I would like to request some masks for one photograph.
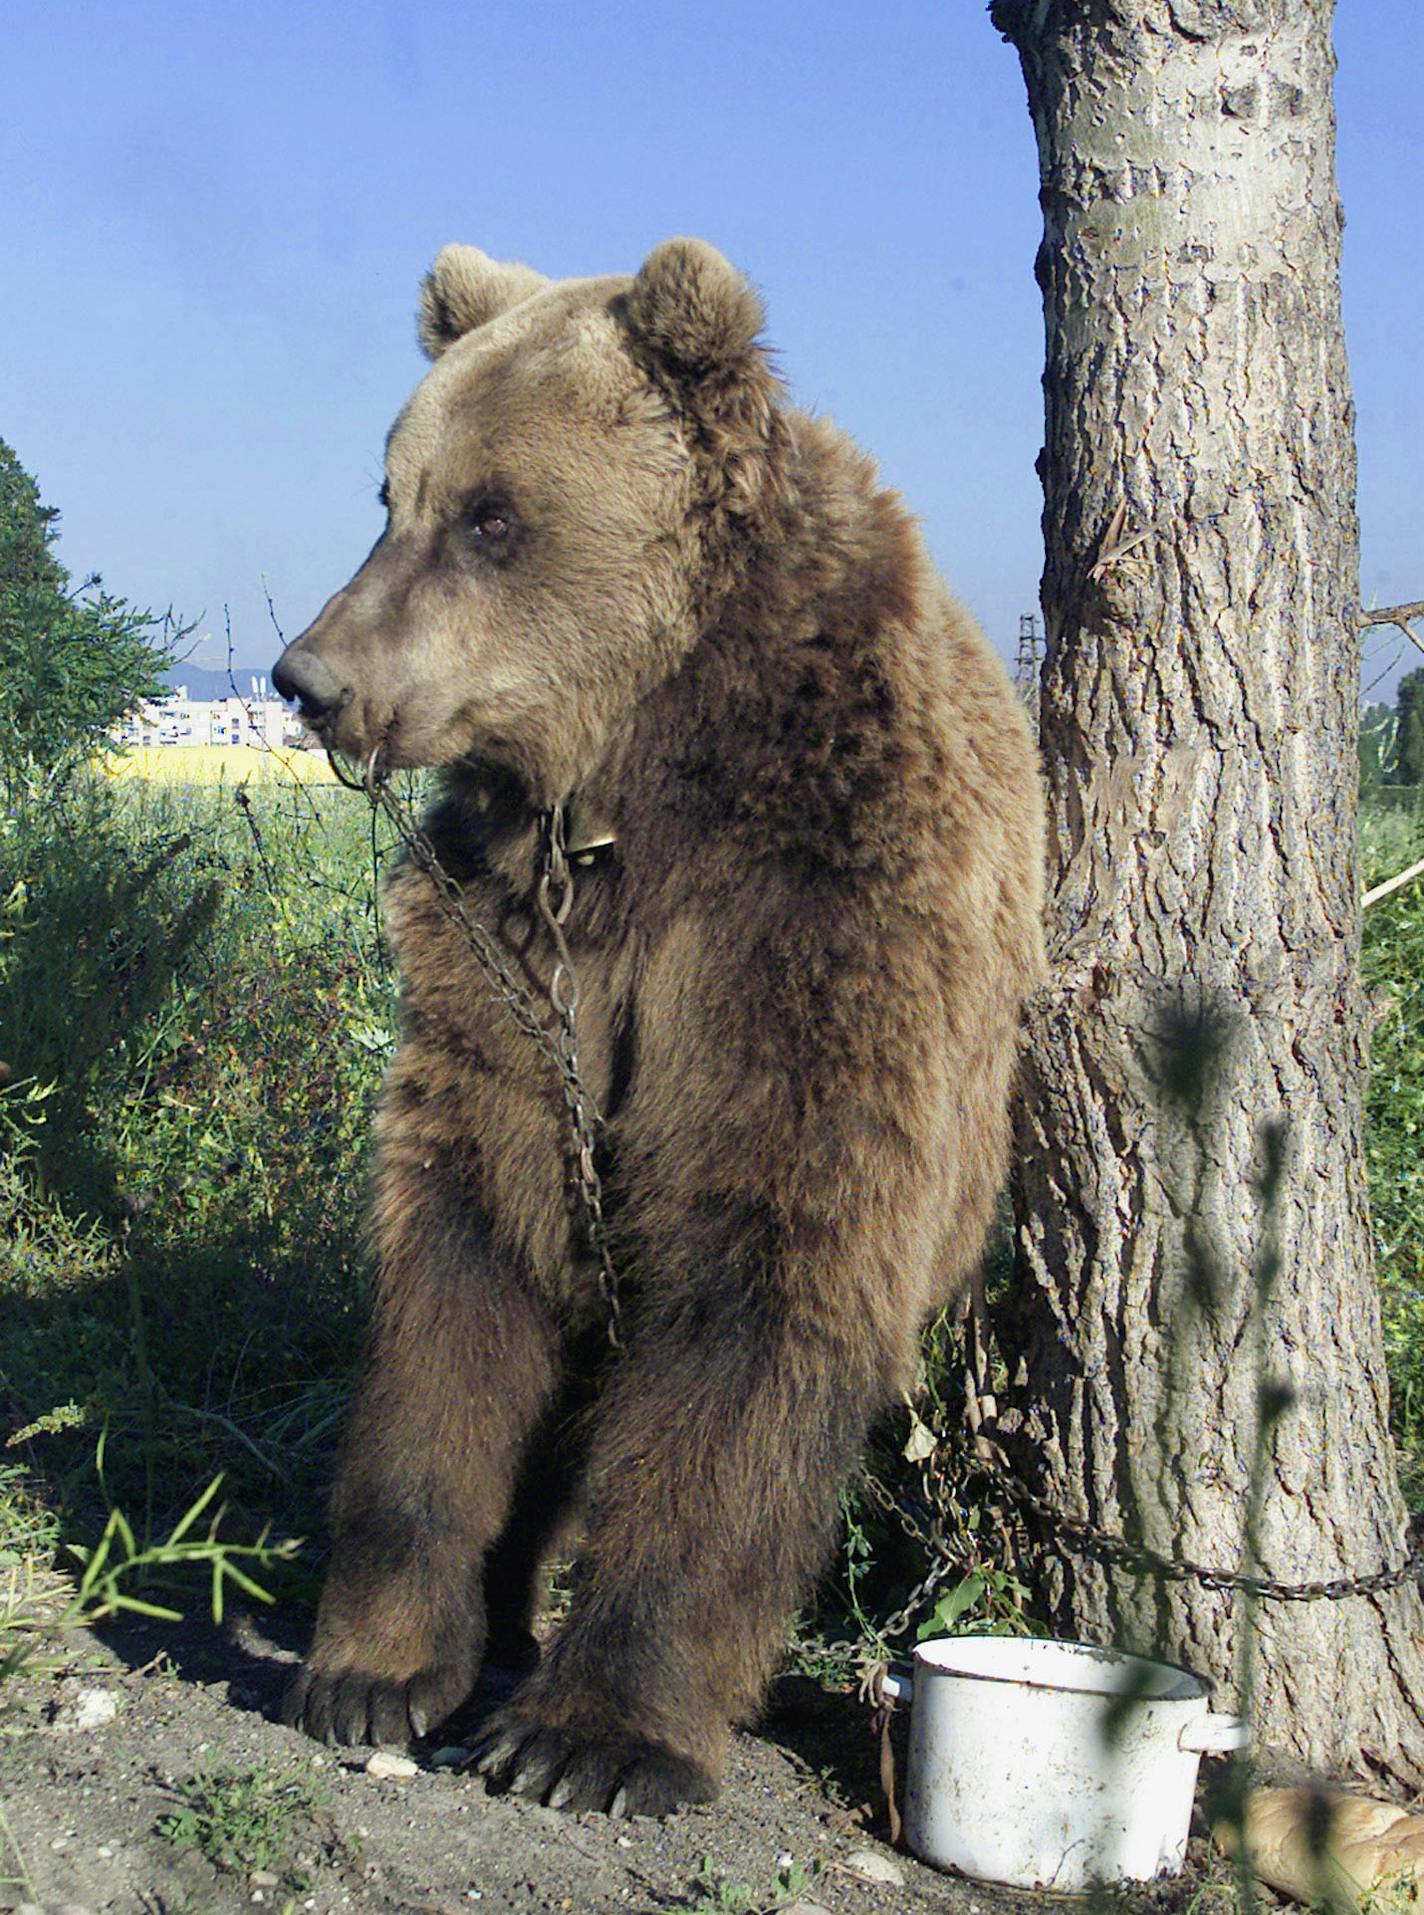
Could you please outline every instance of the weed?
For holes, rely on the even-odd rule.
[[[33,1493],[25,1471],[17,1464],[0,1465],[0,1575],[20,1568],[53,1551],[59,1540],[59,1525],[54,1514]]]
[[[392,979],[377,944],[367,808],[345,792],[266,787],[242,811],[231,791],[76,784],[59,803],[23,802],[0,819],[0,1284],[0,1589],[16,1568],[49,1560],[62,1538],[94,1539],[116,1506],[131,1515],[133,1550],[164,1542],[206,1485],[222,1472],[233,1527],[314,1529],[359,1336],[362,1281],[355,1235],[369,1108],[392,1018]],[[97,1430],[109,1432],[110,1481],[97,1494],[89,1463]],[[86,918],[91,896],[107,901],[103,923]],[[110,1560],[128,1546],[111,1531]]]
[[[324,1805],[326,1796],[305,1778],[262,1767],[241,1771],[201,1771],[173,1788],[181,1807],[158,1822],[157,1834],[179,1850],[195,1849],[216,1867],[230,1871],[268,1870],[279,1875],[287,1887],[299,1890],[309,1886],[309,1875],[293,1862],[294,1849]]]
[[[717,1911],[719,1915],[770,1915],[801,1897],[810,1885],[812,1877],[802,1865],[793,1861],[778,1870],[767,1895],[761,1898],[748,1883],[734,1880],[717,1867],[710,1856],[704,1856],[691,1887],[697,1898],[695,1907]]]
[[[825,1801],[838,1810],[848,1811],[855,1807],[834,1765],[826,1763],[817,1770],[817,1781],[820,1792]]]
[[[912,1610],[905,1627],[914,1629],[913,1641],[953,1633],[1024,1634],[1034,1630],[1027,1583],[1016,1573],[1027,1548],[1020,1518],[989,1478],[967,1438],[965,1341],[972,1327],[945,1312],[925,1332],[919,1390],[873,1438],[862,1477],[842,1490],[843,1538],[839,1578],[821,1604],[833,1635],[837,1608],[848,1615],[860,1637],[885,1655],[895,1646],[883,1633],[880,1618],[897,1609],[931,1563],[953,1561],[960,1573],[935,1596],[932,1608]],[[995,1282],[1003,1284],[1010,1257],[1006,1224],[994,1243],[990,1263]],[[798,1643],[798,1667],[809,1671],[811,1662],[831,1654],[812,1639]]]
[[[966,1576],[938,1598],[934,1608],[916,1631],[917,1642],[972,1630],[975,1634],[1024,1634],[1024,1610],[1030,1594],[1026,1585],[1005,1568],[988,1565]]]
[[[773,1882],[773,1894],[769,1907],[776,1908],[800,1898],[810,1886],[813,1877],[818,1871],[814,1865],[810,1873],[800,1864],[794,1861],[778,1870]]]
[[[1421,1885],[1418,1871],[1412,1867],[1406,1867],[1378,1881],[1359,1898],[1360,1915],[1412,1915],[1419,1903]]]
[[[700,1907],[718,1911],[720,1915],[752,1915],[757,1901],[755,1892],[747,1883],[734,1881],[714,1863],[711,1855],[703,1857],[692,1885]]]
[[[14,1674],[31,1660],[39,1642],[53,1631],[93,1624],[122,1611],[160,1619],[179,1620],[179,1612],[135,1592],[184,1580],[197,1568],[209,1575],[213,1621],[221,1622],[229,1583],[262,1603],[272,1599],[250,1572],[290,1560],[298,1546],[293,1542],[268,1543],[264,1532],[253,1545],[233,1544],[217,1537],[224,1509],[213,1506],[222,1482],[220,1475],[205,1488],[163,1541],[140,1546],[123,1512],[112,1509],[99,1541],[92,1549],[73,1542],[68,1546],[82,1565],[78,1583],[58,1614],[51,1590],[37,1591],[32,1560],[11,1568],[8,1593],[0,1590],[0,1679]],[[198,1528],[203,1515],[209,1516],[205,1531]]]

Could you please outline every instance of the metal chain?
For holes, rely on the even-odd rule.
[[[580,989],[564,929],[573,907],[574,881],[566,850],[564,808],[558,804],[540,817],[545,857],[535,897],[556,956],[546,998],[555,1020],[552,1031],[545,1022],[539,998],[516,972],[496,936],[469,914],[462,886],[444,867],[427,832],[401,802],[375,766],[374,754],[360,788],[388,816],[418,867],[429,877],[439,907],[463,934],[493,996],[556,1071],[569,1123],[574,1182],[585,1216],[586,1235],[598,1265],[599,1287],[607,1313],[609,1342],[615,1349],[622,1348],[621,1309],[617,1274],[609,1247],[596,1149],[604,1119],[582,1076],[576,1018]],[[332,759],[340,782],[353,785]]]
[[[961,1566],[956,1556],[941,1542],[939,1560],[910,1592],[905,1601],[880,1627],[878,1634],[892,1641],[904,1635],[918,1614],[926,1607],[941,1585]]]
[[[1415,1544],[1401,1563],[1360,1576],[1291,1583],[1277,1578],[1197,1563],[1191,1559],[1168,1557],[1117,1532],[1110,1531],[1081,1518],[1070,1517],[1028,1488],[1000,1453],[982,1456],[982,1472],[998,1485],[1013,1503],[1041,1518],[1058,1539],[1099,1561],[1138,1565],[1166,1581],[1194,1581],[1209,1590],[1246,1593],[1260,1600],[1284,1602],[1335,1601],[1386,1593],[1424,1575],[1424,1544]]]
[[[1167,1581],[1195,1581],[1208,1590],[1237,1591],[1268,1601],[1333,1601],[1388,1592],[1424,1575],[1424,1537],[1412,1545],[1404,1561],[1362,1576],[1292,1583],[1276,1578],[1167,1556],[1121,1534],[1064,1513],[1028,1487],[1010,1461],[996,1435],[997,1403],[990,1377],[987,1317],[981,1292],[971,1298],[963,1378],[974,1469],[998,1486],[1009,1503],[1038,1517],[1058,1540],[1103,1563],[1136,1564]]]
[[[564,807],[556,804],[545,817],[545,863],[537,891],[538,906],[557,956],[549,984],[549,999],[558,1021],[555,1056],[571,1128],[577,1184],[586,1215],[587,1234],[599,1265],[599,1283],[608,1315],[608,1335],[613,1348],[621,1348],[621,1316],[617,1276],[611,1257],[602,1205],[602,1189],[595,1151],[603,1120],[584,1082],[580,1066],[576,1014],[581,991],[563,930],[573,906],[574,881],[566,850]]]
[[[1295,1602],[1357,1598],[1386,1593],[1424,1575],[1424,1543],[1414,1545],[1403,1562],[1362,1576],[1295,1583],[1170,1557],[1081,1519],[1066,1516],[1027,1487],[1005,1459],[991,1439],[981,1439],[975,1469],[1001,1489],[1010,1502],[1035,1514],[1064,1542],[1101,1561],[1139,1565],[1167,1581],[1195,1581],[1208,1590],[1247,1593],[1259,1600]],[[913,1588],[902,1605],[874,1633],[879,1642],[901,1637],[948,1577],[963,1566],[962,1553],[935,1523],[928,1532],[916,1515],[869,1472],[862,1479],[862,1486],[909,1534],[935,1557],[927,1574]],[[841,1639],[825,1645],[825,1653],[834,1657],[868,1656],[865,1639]],[[870,1656],[866,1666],[871,1677],[882,1664]]]
[[[887,1665],[873,1653],[876,1644],[902,1637],[943,1583],[962,1566],[959,1556],[937,1528],[930,1534],[878,1478],[866,1470],[859,1482],[934,1559],[924,1577],[911,1589],[902,1605],[875,1628],[873,1637],[843,1638],[824,1644],[824,1654],[837,1659],[859,1657],[870,1674]]]

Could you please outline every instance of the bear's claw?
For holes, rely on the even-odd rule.
[[[548,1727],[505,1711],[487,1726],[472,1750],[471,1763],[496,1791],[522,1795],[555,1809],[604,1811],[613,1816],[665,1816],[684,1804],[713,1802],[717,1792],[715,1782],[699,1765],[655,1743],[632,1736],[599,1737],[572,1726]]]
[[[351,1668],[320,1672],[303,1666],[288,1688],[278,1709],[279,1721],[328,1744],[404,1747],[423,1736],[463,1701],[470,1685],[456,1671],[437,1668],[424,1670],[405,1680],[394,1680]]]

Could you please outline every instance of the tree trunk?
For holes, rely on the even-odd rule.
[[[991,16],[1020,54],[1040,156],[1047,356],[1041,730],[1049,802],[1052,982],[1032,1014],[1017,1196],[1019,1256],[1010,1416],[1040,1491],[1056,1506],[1179,1558],[1240,1565],[1262,1388],[1288,1383],[1295,1400],[1264,1443],[1257,1559],[1264,1573],[1293,1583],[1367,1573],[1405,1557],[1405,1515],[1395,1475],[1364,1181],[1361,1107],[1368,1025],[1358,979],[1356,535],[1352,414],[1339,307],[1339,204],[1333,169],[1331,0],[999,0]],[[1239,1696],[1244,1636],[1251,1639],[1257,1737],[1318,1768],[1374,1767],[1424,1781],[1424,1619],[1417,1587],[1343,1601],[1261,1602],[1126,1571],[1059,1548],[1048,1591],[1059,1625],[1083,1638],[1158,1649],[1216,1678],[1224,1700]],[[1224,1050],[1195,1111],[1169,1093],[1182,1028],[1225,1032]],[[1268,1227],[1260,1191],[1271,1123],[1284,1126],[1284,1167]],[[1264,1312],[1258,1306],[1271,1235],[1281,1260]]]

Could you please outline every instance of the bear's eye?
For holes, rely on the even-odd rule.
[[[497,542],[508,537],[511,529],[511,516],[507,509],[493,502],[480,501],[468,513],[467,522],[473,533],[482,540]]]

